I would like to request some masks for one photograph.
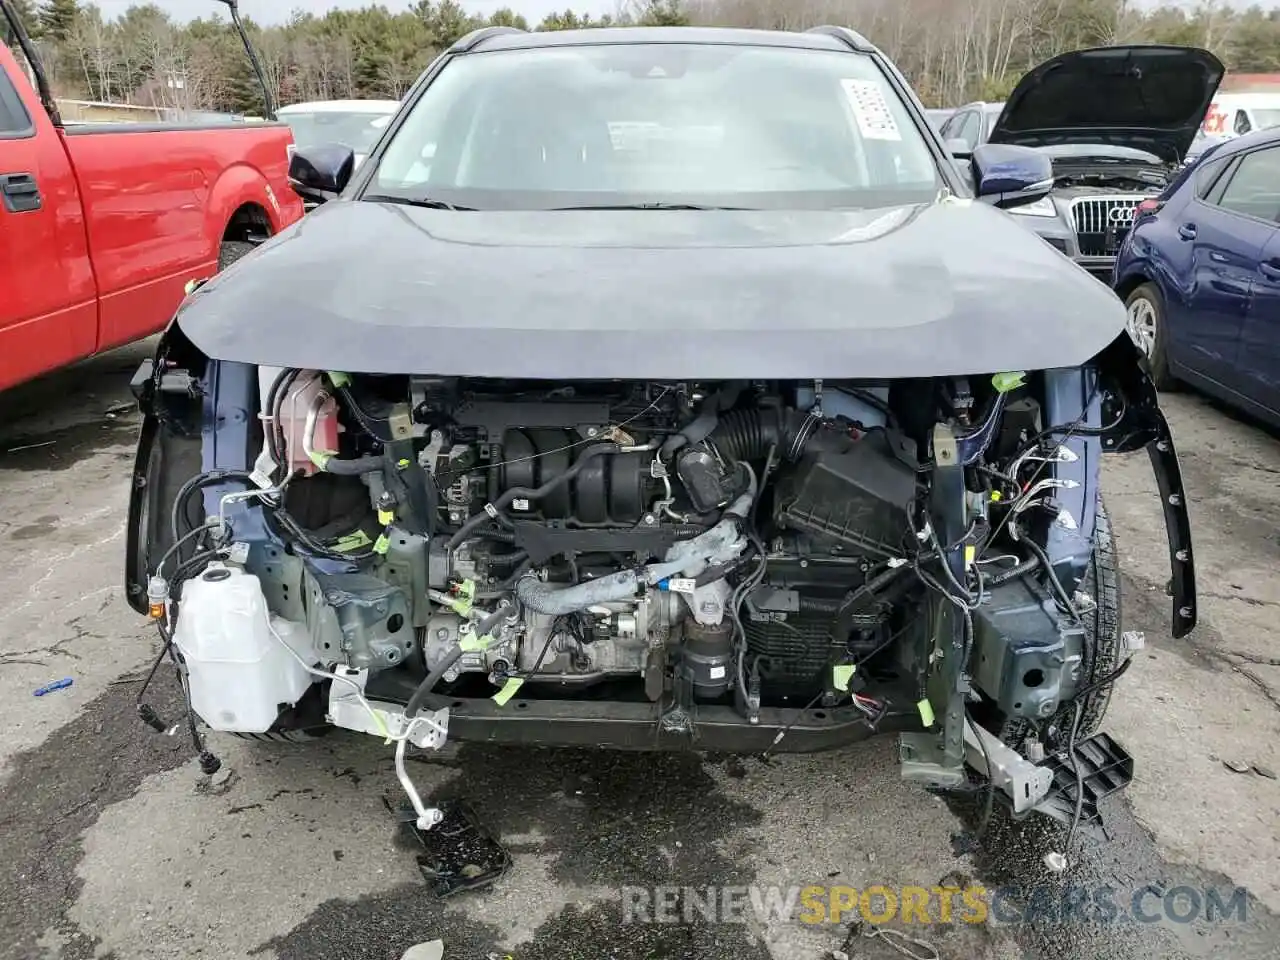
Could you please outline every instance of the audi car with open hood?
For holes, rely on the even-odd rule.
[[[1019,815],[1037,811],[1093,825],[1100,795],[1128,783],[1134,761],[1099,725],[1138,636],[1120,632],[1116,556],[1099,477],[1103,454],[1149,452],[1169,525],[1172,635],[1183,638],[1197,620],[1190,532],[1174,444],[1116,296],[1024,231],[1005,211],[1043,199],[1054,182],[1050,160],[1027,145],[985,144],[962,176],[899,71],[863,37],[838,27],[795,33],[684,28],[532,32],[487,27],[460,40],[426,70],[358,171],[349,147],[300,147],[291,163],[296,189],[323,203],[311,214],[190,294],[133,385],[144,415],[131,504],[126,578],[132,605],[155,622],[161,658],[177,665],[205,769],[216,768],[218,735],[299,739],[340,727],[372,734],[391,748],[415,825],[429,830],[441,816],[418,796],[404,758],[450,740],[751,751],[819,750],[878,732],[899,734],[903,775],[933,787],[962,787],[976,769]],[[141,695],[145,721],[169,729]]]
[[[1023,145],[1040,150],[1053,161],[1054,189],[1047,197],[1014,210],[1023,223],[1099,278],[1109,282],[1116,255],[1141,203],[1153,202],[1182,166],[1225,71],[1217,57],[1203,49],[1164,45],[1130,45],[1081,50],[1054,57],[1025,74],[983,135],[984,142]],[[956,143],[961,154],[969,148]]]

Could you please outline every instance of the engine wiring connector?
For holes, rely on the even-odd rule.
[[[154,620],[163,620],[167,613],[167,607],[169,596],[169,582],[163,576],[154,575],[149,578],[147,591],[148,601],[148,615]]]

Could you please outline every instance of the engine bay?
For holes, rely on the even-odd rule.
[[[1081,734],[1120,786],[1131,776],[1131,761],[1099,732],[1094,704],[1129,664],[1119,636],[1114,550],[1097,482],[1102,453],[1148,450],[1169,525],[1175,638],[1195,626],[1194,573],[1176,453],[1150,383],[1132,363],[1133,344],[1119,340],[1091,367],[911,379],[742,381],[522,380],[366,374],[182,360],[181,343],[138,372],[134,382],[145,417],[129,523],[129,602],[154,620],[183,685],[190,713],[211,729],[268,739],[338,726],[396,743],[396,768],[422,830],[434,825],[405,768],[406,744],[435,749],[449,736],[498,742],[757,751],[824,749],[885,730],[899,733],[902,776],[938,788],[964,785],[968,766],[986,772],[1020,814],[1034,809],[1060,816],[1060,768],[1039,761],[1074,753]],[[156,730],[165,726],[139,696],[139,715]],[[206,769],[217,767],[192,724],[192,736]]]
[[[213,477],[247,488],[239,494],[205,492],[205,517],[217,512],[216,537],[224,546],[240,539],[233,506],[261,516],[266,536],[241,547],[246,566],[260,579],[270,614],[306,633],[316,662],[353,672],[369,690],[425,691],[414,706],[482,697],[586,698],[669,705],[677,723],[690,724],[699,704],[727,706],[750,724],[767,708],[851,705],[873,725],[895,704],[926,704],[939,626],[960,613],[960,667],[969,672],[975,643],[1005,666],[974,672],[990,703],[1011,715],[1048,716],[1071,691],[1070,659],[1081,660],[1077,588],[1084,577],[1094,502],[1063,499],[1086,479],[1075,467],[1092,436],[1061,443],[1034,394],[1045,389],[1019,374],[918,382],[512,382],[450,378],[350,376],[331,372],[258,368],[261,444],[251,472]],[[196,483],[177,497],[173,540],[200,535]],[[1034,661],[1039,681],[1016,695],[1007,689],[1016,667]],[[1017,656],[998,616],[1016,610],[1024,617]],[[1080,541],[1055,565],[1044,551],[1055,534]],[[1097,385],[1076,412],[1076,429],[1101,410]],[[183,567],[217,544],[178,549]]]

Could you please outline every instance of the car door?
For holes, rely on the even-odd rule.
[[[1236,374],[1230,386],[1248,399],[1280,416],[1280,144],[1248,155],[1256,158],[1252,178],[1245,184],[1251,191],[1246,196],[1241,189],[1241,203],[1246,204],[1251,217],[1270,216],[1266,226],[1270,234],[1259,255],[1253,293],[1242,331]]]
[[[7,49],[0,45],[0,390],[95,352],[97,332],[97,302],[79,198],[70,163],[57,133]]]
[[[1186,206],[1178,215],[1175,227],[1179,243],[1189,248],[1184,275],[1186,285],[1180,318],[1171,313],[1171,341],[1176,362],[1235,391],[1238,378],[1237,365],[1240,343],[1263,249],[1276,231],[1268,197],[1280,197],[1280,144],[1237,156],[1203,195]]]

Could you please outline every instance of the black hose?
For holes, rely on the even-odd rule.
[[[342,476],[356,476],[383,471],[383,458],[379,456],[366,456],[352,459],[340,459],[332,457],[324,461],[322,472]]]
[[[383,443],[392,442],[394,438],[389,421],[385,418],[376,417],[366,412],[355,399],[349,386],[338,387],[338,392],[345,402],[349,411],[356,421],[373,437]]]
[[[578,458],[567,470],[536,488],[514,487],[507,490],[489,505],[495,512],[500,511],[516,499],[538,500],[575,478],[594,457],[602,455],[619,453],[620,448],[617,444],[605,443],[586,447]],[[492,518],[487,509],[472,516],[447,542],[446,551],[452,551],[482,525]]]
[[[775,447],[784,459],[794,459],[796,442],[801,436],[811,418],[810,414],[793,409],[760,409],[732,410],[722,415],[710,439],[722,456],[733,462],[763,460],[768,456],[770,449]]]
[[[404,719],[412,719],[419,711],[434,687],[448,670],[452,666],[459,660],[464,652],[460,644],[455,644],[444,657],[428,673],[412,694],[404,709]],[[513,605],[508,604],[478,623],[475,628],[475,635],[483,636],[511,614],[514,609]]]
[[[1031,538],[1027,537],[1023,541],[1032,552],[1036,555],[1039,562],[1043,567],[1050,586],[1058,601],[1071,616],[1078,620],[1080,616],[1071,598],[1065,589],[1053,568],[1046,551]]]
[[[1032,558],[986,579],[986,587],[994,587],[1012,581],[1033,572],[1039,567],[1041,562],[1038,556],[1033,556]]]
[[[666,460],[685,445],[701,443],[718,428],[721,412],[729,409],[736,403],[745,385],[741,382],[729,382],[720,390],[706,397],[703,401],[694,420],[687,424],[682,430],[666,439],[659,450],[659,459]]]
[[[801,595],[799,599],[799,612],[809,614],[837,614],[845,602],[842,598],[826,598]]]
[[[256,487],[250,473],[239,470],[215,470],[195,475],[183,484],[174,499],[171,511],[171,536],[174,543],[180,540],[184,534],[182,523],[185,517],[186,501],[196,491],[205,486],[223,482],[239,482],[252,489]],[[181,558],[181,551],[179,551],[179,561]]]

